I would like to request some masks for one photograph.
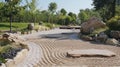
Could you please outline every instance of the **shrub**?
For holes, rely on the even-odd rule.
[[[46,23],[45,26],[50,28],[51,30],[53,28],[53,24],[49,23]]]
[[[12,43],[12,42],[7,39],[1,39],[0,42],[0,46],[5,46]]]
[[[116,16],[112,18],[107,22],[107,26],[108,26],[110,30],[120,30],[120,16]]]
[[[34,29],[37,33],[39,29],[39,25],[36,25],[34,28]]]
[[[102,27],[104,28],[99,28],[95,30],[90,34],[89,35],[89,36],[93,36],[92,37],[96,35],[97,34],[102,33],[100,32],[104,32],[108,30],[108,27]]]

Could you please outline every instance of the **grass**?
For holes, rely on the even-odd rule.
[[[12,22],[12,30],[18,30],[25,29],[29,23],[19,22],[21,23],[16,22]],[[10,24],[11,23],[7,22],[2,23],[4,22],[0,23],[0,31],[8,31],[10,28]],[[53,24],[49,23],[44,23],[41,25],[51,28],[53,27]],[[61,25],[54,24],[55,27],[59,27]],[[35,23],[35,25],[38,25],[38,23]]]
[[[11,48],[11,45],[7,43],[5,43],[5,42],[3,43],[3,40],[0,40],[0,62],[5,63],[6,62],[5,58],[2,57],[1,55],[2,53],[6,53]],[[4,45],[3,45],[4,44]]]
[[[12,30],[19,30],[23,29],[27,27],[28,23],[17,23],[13,22],[12,25]],[[0,30],[3,31],[8,31],[10,28],[10,23],[6,22],[4,23],[0,23]]]
[[[61,25],[57,24],[48,23],[44,23],[41,25],[52,28],[55,27],[59,27]]]

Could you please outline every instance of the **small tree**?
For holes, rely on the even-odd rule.
[[[69,12],[68,15],[69,16],[71,17],[71,21],[70,24],[75,24],[77,19],[77,18],[76,14],[75,14],[71,12]]]
[[[98,12],[97,12],[93,9],[86,9],[84,10],[80,10],[80,14],[79,12],[78,16],[81,21],[81,23],[82,23],[88,20],[89,18],[94,16],[95,17],[101,18]]]
[[[8,12],[5,13],[9,16],[10,22],[10,32],[12,32],[12,19],[13,15],[17,14],[18,10],[19,12],[19,7],[17,6],[20,2],[22,0],[6,0],[4,1],[8,4],[5,5],[5,9],[6,8]]]

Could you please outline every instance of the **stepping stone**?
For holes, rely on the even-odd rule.
[[[67,53],[67,57],[79,58],[80,57],[112,57],[117,55],[115,53],[108,50],[104,50],[96,49],[84,49],[82,50],[69,50]]]

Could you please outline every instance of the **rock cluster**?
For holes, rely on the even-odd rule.
[[[26,46],[25,49],[27,48],[28,49],[27,45],[24,39],[18,35],[16,34],[5,33],[4,35],[3,33],[3,38],[7,39],[8,41],[13,42],[17,44],[20,44],[22,46],[18,48],[11,48],[13,47],[8,48],[8,50],[0,54],[0,58],[1,57],[5,59],[14,59],[12,58],[16,57],[17,53],[23,49],[24,47],[25,46]]]
[[[86,41],[94,41],[99,43],[103,43],[116,46],[120,46],[120,42],[118,38],[118,40],[114,38],[110,38],[104,33],[105,34],[101,33],[93,37],[86,35],[81,34],[80,38]]]
[[[20,41],[24,42],[26,40],[24,39],[17,34],[6,33],[2,35],[2,38],[8,39],[9,41],[16,42]]]
[[[110,34],[111,37],[113,38],[120,39],[120,31],[111,31]]]
[[[104,43],[112,45],[119,45],[120,43],[120,31],[111,31],[108,36],[107,34],[103,32],[102,32],[95,34],[97,35],[94,34],[93,36],[89,36],[91,33],[92,35],[94,30],[95,31],[97,29],[101,28],[106,27],[106,24],[102,21],[99,19],[95,17],[93,17],[88,20],[88,21],[81,24],[81,31],[80,38],[87,41],[95,41],[100,43]]]

